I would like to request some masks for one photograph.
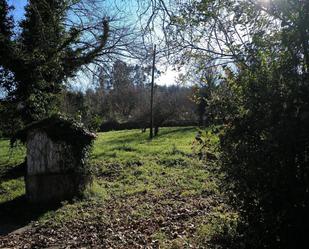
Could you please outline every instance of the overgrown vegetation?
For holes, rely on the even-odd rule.
[[[238,228],[238,239],[235,244],[235,248],[308,248],[308,238],[305,231],[309,228],[309,218],[307,210],[309,206],[308,178],[309,120],[308,112],[309,108],[309,25],[309,1],[281,0],[253,1],[205,1],[182,2],[169,12],[177,15],[166,28],[180,39],[173,39],[183,53],[181,57],[184,61],[189,59],[198,64],[197,71],[207,73],[207,67],[215,68],[220,77],[215,88],[211,88],[211,81],[207,80],[205,85],[211,93],[206,98],[206,116],[211,119],[210,124],[223,124],[220,142],[221,161],[225,175],[225,187],[230,194],[231,203],[238,209],[242,221]],[[191,44],[187,48],[182,44]]]
[[[309,224],[303,221],[308,220],[307,208],[308,204],[308,159],[307,155],[309,150],[308,143],[309,132],[308,127],[309,121],[306,113],[309,107],[307,98],[299,92],[309,92],[307,75],[298,75],[293,71],[294,65],[289,64],[289,57],[283,55],[284,66],[271,62],[265,63],[266,57],[261,58],[260,63],[250,70],[244,70],[237,76],[231,78],[231,83],[239,86],[237,90],[231,90],[241,102],[232,103],[237,108],[237,112],[221,139],[224,169],[228,176],[226,184],[230,183],[237,197],[233,198],[234,204],[240,208],[242,216],[246,221],[240,229],[240,234],[245,234],[247,238],[245,248],[291,248],[295,247],[299,248],[307,242],[305,231]],[[278,67],[286,67],[283,74]],[[241,87],[235,82],[242,81]],[[264,82],[271,82],[265,85]]]
[[[119,34],[110,48],[125,40],[116,60],[111,60],[110,51],[103,51],[109,41],[109,19],[105,18],[99,22],[91,22],[98,16],[81,6],[82,13],[88,13],[87,23],[84,27],[85,16],[75,20],[81,20],[80,24],[67,27],[68,10],[76,4],[105,2],[93,0],[28,1],[25,18],[20,24],[21,32],[16,32],[7,1],[1,0],[0,5],[0,88],[4,93],[0,105],[1,118],[9,121],[0,123],[1,133],[10,136],[22,123],[42,118],[60,110],[68,113],[74,118],[85,121],[90,128],[97,129],[106,117],[108,127],[127,120],[142,123],[149,119],[147,88],[136,83],[144,80],[148,67],[133,67],[118,59],[133,58],[145,62],[151,53],[144,47],[153,47],[146,41],[157,42],[157,57],[168,59],[173,68],[183,67],[187,71],[180,80],[198,85],[194,97],[197,106],[199,124],[209,126],[196,135],[194,151],[190,149],[185,137],[192,132],[184,129],[176,130],[164,129],[159,137],[150,142],[138,131],[109,133],[114,138],[99,139],[92,159],[92,171],[98,178],[87,194],[89,201],[70,204],[51,214],[55,222],[48,218],[37,228],[45,232],[53,225],[58,236],[72,219],[80,226],[70,234],[70,243],[82,243],[73,234],[93,227],[96,235],[84,239],[98,244],[105,239],[107,246],[117,243],[117,247],[150,245],[171,248],[220,246],[224,248],[237,248],[304,249],[308,247],[309,213],[309,158],[309,0],[194,0],[190,1],[158,0],[131,0],[138,13],[138,24],[131,31],[137,35],[129,42]],[[183,105],[173,99],[187,94],[187,88],[178,88],[179,92],[168,92],[172,87],[159,87],[155,111],[156,129],[171,116],[179,118],[196,118],[189,102]],[[73,93],[63,90],[64,83],[91,62],[90,70],[99,85],[84,93]],[[1,186],[8,201],[23,192],[20,180],[6,180]],[[114,209],[119,210],[111,219],[99,215]],[[107,66],[97,67],[104,60],[112,70],[111,75],[105,74]],[[222,192],[228,193],[230,205],[238,211],[235,215]],[[122,1],[121,8],[126,9],[129,1]],[[56,109],[52,104],[62,98]],[[44,245],[49,242],[36,237]],[[28,237],[35,237],[32,229]],[[94,216],[102,222],[92,221]],[[11,167],[9,162],[3,172]],[[180,131],[181,137],[173,136]],[[102,223],[107,230],[102,231]],[[136,234],[126,233],[133,230]]]
[[[96,178],[92,186],[85,193],[86,199],[64,204],[60,209],[43,214],[31,229],[20,235],[2,237],[0,246],[15,245],[19,246],[24,245],[39,246],[43,247],[59,245],[92,246],[112,247],[119,248],[123,247],[138,248],[147,244],[155,248],[159,246],[163,248],[181,248],[185,247],[202,248],[221,245],[223,249],[235,231],[235,227],[238,218],[237,213],[226,204],[226,199],[220,188],[220,177],[209,168],[214,161],[205,164],[192,150],[197,128],[162,128],[161,134],[150,142],[148,136],[138,130],[110,132],[100,134],[95,144],[91,159],[92,169]],[[0,211],[10,195],[12,200],[23,194],[23,188],[18,192],[14,191],[15,182],[22,186],[22,178],[6,182],[0,186],[6,191],[1,194]],[[214,134],[208,133],[210,146],[214,146],[219,141]],[[19,154],[15,154],[15,162],[22,158]],[[5,153],[1,158],[1,162],[6,163]],[[3,148],[7,148],[7,141],[2,141]]]
[[[15,118],[19,116],[23,123],[27,124],[33,121],[42,119],[57,111],[57,96],[63,88],[63,82],[70,77],[74,77],[82,66],[88,64],[98,57],[106,45],[109,32],[109,24],[106,20],[102,20],[101,33],[95,40],[86,44],[81,42],[81,37],[90,30],[94,32],[93,28],[89,28],[85,29],[82,24],[74,22],[74,20],[68,21],[71,17],[68,13],[79,2],[73,1],[45,1],[30,0],[25,8],[25,19],[19,23],[20,32],[13,28],[15,24],[13,18],[10,13],[10,8],[7,2],[2,0],[0,4],[1,27],[0,32],[0,87],[6,96],[6,101],[2,103],[14,114]],[[85,17],[78,16],[85,21]],[[69,28],[67,21],[71,24]]]

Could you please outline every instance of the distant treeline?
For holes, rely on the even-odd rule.
[[[149,127],[150,117],[150,98],[149,69],[138,66],[131,66],[121,61],[116,61],[113,65],[110,74],[101,73],[99,80],[93,83],[92,87],[85,91],[67,88],[62,91],[58,96],[58,107],[54,111],[63,114],[81,122],[92,131],[105,131],[114,130],[144,128]],[[154,103],[153,110],[155,127],[170,126],[189,126],[202,124],[205,117],[205,103],[196,101],[194,97],[197,93],[196,88],[179,85],[160,86],[156,85],[154,92]],[[2,101],[0,104],[0,112],[1,116],[0,125],[0,136],[10,136],[24,125],[19,115],[15,105],[9,105],[9,102]]]
[[[117,61],[113,66],[110,76],[102,73],[99,81],[94,83],[95,87],[91,88],[84,92],[68,90],[64,91],[61,96],[61,112],[67,115],[79,120],[92,130],[101,131],[127,129],[143,128],[147,126],[150,119],[150,87],[148,75],[148,69],[138,66],[130,66],[121,61]],[[203,120],[204,111],[201,113],[198,108],[199,104],[195,102],[193,97],[196,93],[195,88],[178,85],[162,86],[156,85],[154,92],[154,104],[153,109],[155,126],[173,126],[196,125],[199,120]]]

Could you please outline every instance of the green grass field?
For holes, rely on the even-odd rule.
[[[0,140],[0,203],[6,202],[24,194],[25,191],[23,177],[20,175],[14,173],[16,172],[12,172],[17,165],[21,164],[24,160],[25,154],[25,150],[23,146],[18,144],[17,148],[11,149],[8,140]],[[9,177],[10,173],[12,173],[12,177]]]
[[[45,208],[39,210],[23,201],[15,201],[22,199],[25,192],[23,178],[20,174],[15,174],[16,177],[9,177],[14,170],[14,166],[19,164],[23,161],[25,150],[21,147],[11,151],[8,146],[8,141],[0,140],[0,174],[1,178],[0,191],[0,212],[5,216],[14,215],[11,205],[20,212],[18,205],[28,206],[23,212],[18,217],[24,226],[29,222],[33,226],[17,236],[9,235],[0,237],[0,247],[9,245],[18,246],[29,244],[32,248],[69,245],[90,248],[96,247],[105,248],[147,248],[179,248],[210,248],[224,244],[226,237],[232,233],[238,216],[226,205],[224,196],[220,190],[220,179],[209,166],[214,167],[215,162],[199,160],[194,151],[194,139],[197,129],[193,127],[186,128],[162,128],[158,137],[152,140],[148,140],[148,133],[142,133],[138,130],[100,133],[94,144],[90,160],[90,166],[95,176],[93,183],[85,192],[85,199],[66,202],[59,207],[51,209]],[[208,133],[209,143],[214,145],[217,141],[217,137]]]

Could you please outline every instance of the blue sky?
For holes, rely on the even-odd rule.
[[[14,9],[13,13],[15,20],[20,20],[24,15],[24,6],[26,5],[27,1],[28,0],[8,0],[9,4],[14,6],[15,7],[15,11]]]
[[[15,8],[15,10],[13,12],[14,17],[18,20],[19,20],[23,17],[24,13],[24,8],[27,3],[27,0],[8,0],[8,2],[9,4],[14,6]],[[107,3],[109,5],[117,6],[117,8],[122,8],[123,5],[125,5],[125,12],[132,11],[132,10],[125,1],[121,0],[106,0],[105,3]],[[130,1],[130,7],[135,6],[133,1],[127,0]]]
[[[179,73],[174,71],[170,68],[165,69],[165,70],[162,68],[164,72],[161,75],[157,80],[157,84],[162,84],[160,85],[167,84],[174,84],[176,80],[176,79],[179,75]],[[24,15],[24,8],[27,3],[27,0],[8,0],[9,4],[14,6],[15,9],[14,9],[12,13],[14,17],[15,20],[18,21],[22,19]],[[106,0],[106,3],[113,5],[117,4],[118,9],[119,8],[123,7],[121,5],[125,4],[126,6],[125,10],[124,11],[130,14],[134,15],[134,10],[130,8],[128,8],[128,6],[126,2],[122,0]],[[132,0],[131,3],[132,5]]]

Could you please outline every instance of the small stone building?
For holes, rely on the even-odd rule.
[[[11,142],[13,143],[17,140],[21,140],[27,147],[25,184],[26,182],[26,196],[32,202],[55,202],[70,199],[80,194],[85,188],[90,181],[90,176],[86,161],[92,142],[96,136],[85,129],[79,124],[67,119],[55,116],[34,123],[30,125],[18,132]]]

